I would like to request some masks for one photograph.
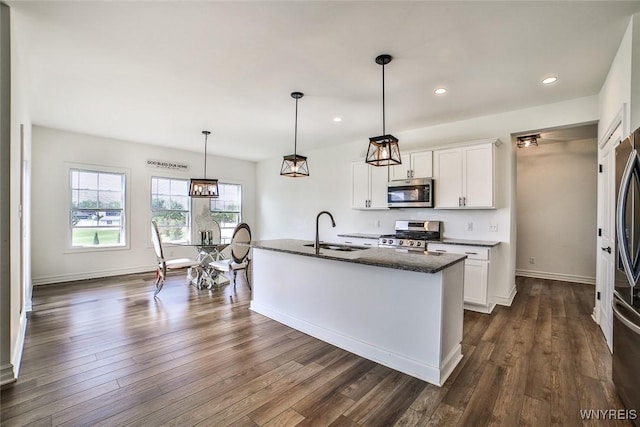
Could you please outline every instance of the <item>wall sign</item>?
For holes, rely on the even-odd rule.
[[[175,162],[171,161],[166,161],[151,159],[146,160],[146,166],[150,168],[166,169],[184,171],[189,171],[189,165]]]

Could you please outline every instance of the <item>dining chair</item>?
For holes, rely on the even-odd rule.
[[[157,260],[157,265],[155,287],[154,297],[159,293],[163,286],[166,276],[167,270],[188,269],[188,274],[187,278],[191,281],[197,280],[198,271],[200,263],[196,260],[185,258],[166,260],[164,256],[160,235],[156,222],[152,220],[151,225],[151,231],[153,244]],[[196,278],[193,277],[193,271],[196,271]]]
[[[220,259],[209,264],[214,270],[220,273],[233,273],[233,283],[235,288],[238,271],[244,270],[249,289],[252,290],[248,272],[250,261],[249,255],[250,249],[249,243],[251,242],[251,233],[249,225],[245,223],[240,223],[234,230],[231,242],[220,254]]]

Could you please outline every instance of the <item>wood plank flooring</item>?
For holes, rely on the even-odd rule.
[[[153,299],[152,274],[140,274],[35,288],[20,377],[16,383],[3,387],[0,394],[1,426],[157,426],[161,425],[238,426],[479,426],[486,425],[517,426],[632,425],[627,421],[581,421],[580,410],[622,408],[611,380],[611,357],[597,326],[591,319],[594,286],[534,279],[517,278],[518,293],[511,307],[497,307],[492,315],[465,312],[463,349],[464,359],[441,389],[322,342],[248,310],[250,294],[245,282],[213,291],[199,291],[184,283],[184,275],[170,275],[158,299]],[[411,325],[406,332],[407,340],[418,325]]]

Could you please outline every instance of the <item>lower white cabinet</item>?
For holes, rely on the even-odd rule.
[[[489,301],[488,295],[489,291],[490,257],[491,253],[491,249],[486,247],[433,243],[428,243],[428,251],[439,252],[444,252],[468,255],[465,261],[464,278],[464,308],[468,310],[478,311],[484,313],[490,313],[495,305]]]

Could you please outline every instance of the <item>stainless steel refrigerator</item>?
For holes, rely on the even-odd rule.
[[[615,287],[613,299],[613,378],[618,394],[628,410],[634,410],[640,418],[640,151],[640,127],[618,146],[615,153],[616,171],[616,252]],[[635,426],[640,426],[640,421],[638,417],[634,420]]]

